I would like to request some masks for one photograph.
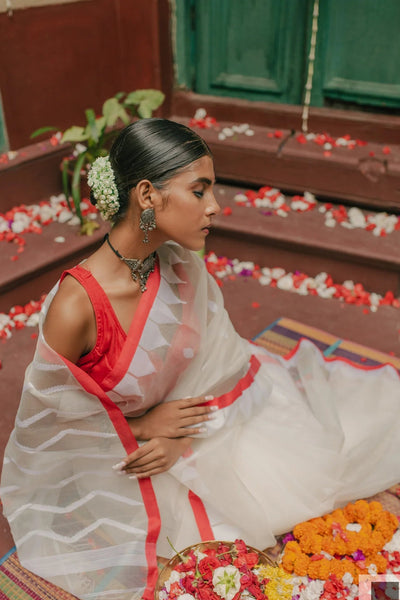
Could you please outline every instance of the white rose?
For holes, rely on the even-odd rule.
[[[213,580],[214,592],[226,600],[233,600],[234,597],[240,589],[240,572],[235,566],[231,565],[226,565],[228,566],[216,568],[213,574]]]
[[[301,591],[300,596],[300,600],[318,600],[322,594],[325,582],[320,580],[315,580],[308,583],[305,588]]]

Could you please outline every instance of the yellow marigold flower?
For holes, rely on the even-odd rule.
[[[354,503],[355,515],[356,521],[368,519],[369,515],[369,506],[367,501],[365,500],[359,500]]]
[[[311,522],[304,522],[295,526],[293,530],[293,535],[294,535],[296,539],[301,539],[306,535],[308,535],[314,531],[314,528]]]
[[[371,540],[374,546],[377,550],[382,549],[386,542],[386,536],[384,536],[382,532],[376,530],[372,532],[371,536]],[[389,539],[392,537],[391,535]]]
[[[330,516],[333,522],[337,522],[342,523],[346,521],[347,520],[342,510],[343,509],[336,509],[330,513]]]
[[[294,565],[295,559],[297,555],[293,553],[286,553],[286,551],[281,560],[282,567],[284,568],[286,572],[291,573],[293,573],[294,569]]]
[[[354,565],[350,560],[345,559],[340,561],[339,560],[335,560],[336,567],[335,570],[336,575],[341,579],[345,574],[345,573],[349,572],[353,575],[353,579],[355,574],[357,574],[357,569]]]
[[[375,564],[377,568],[377,572],[381,574],[386,572],[387,566],[387,561],[384,556],[380,554],[376,554],[372,559],[371,557],[370,564]]]
[[[335,553],[335,544],[334,540],[330,537],[324,537],[322,541],[322,550],[332,555]]]
[[[348,540],[346,544],[347,550],[346,554],[352,554],[357,551],[356,550],[360,549],[359,542],[359,533],[351,531],[346,531],[347,539]]]
[[[323,541],[322,535],[314,534],[309,536],[304,536],[301,538],[300,545],[302,551],[308,554],[317,554],[321,552],[322,546],[322,539]]]
[[[397,518],[392,514],[387,511],[383,511],[376,521],[375,530],[380,532],[384,535],[385,539],[385,543],[392,537],[394,533],[398,526]]]
[[[310,578],[315,579],[321,579],[325,580],[329,578],[329,576],[332,572],[332,567],[336,560],[329,560],[324,558],[320,560],[310,561],[307,572]]]
[[[375,524],[378,518],[382,512],[383,508],[381,503],[377,501],[373,501],[369,503],[369,522]]]
[[[355,505],[350,503],[344,507],[343,512],[348,522],[353,522],[355,518]]]
[[[315,518],[310,521],[313,525],[317,534],[322,535],[326,533],[327,529],[326,521],[322,517],[319,517]]]
[[[303,576],[307,575],[307,571],[310,561],[309,557],[307,555],[303,554],[297,556],[295,561],[294,564],[294,571],[297,575],[302,576]]]
[[[285,552],[287,551],[294,552],[298,554],[302,552],[299,543],[296,541],[292,540],[288,542],[285,547]]]
[[[346,566],[345,574],[347,572],[351,574],[355,582],[356,579],[358,583],[358,570],[356,565],[352,562],[348,560],[344,561]]]
[[[375,565],[378,573],[385,573],[388,561],[380,554],[384,546],[393,536],[398,527],[398,521],[395,515],[383,509],[379,502],[368,502],[364,500],[360,500],[352,504],[348,504],[344,509],[338,509],[329,514],[299,524],[294,528],[293,532],[298,541],[291,541],[286,545],[282,560],[282,564],[286,571],[303,576],[307,573],[312,578],[325,580],[333,573],[341,579],[346,572],[350,572],[356,582],[360,573],[367,574],[369,565]],[[365,561],[354,562],[351,557],[358,550],[362,551],[365,556]],[[332,556],[337,555],[342,558],[329,560],[321,555],[322,550]],[[347,527],[351,524],[356,524],[361,527]]]
[[[343,540],[338,534],[335,539],[335,545],[334,543],[335,550],[334,554],[346,555],[347,553],[347,544],[345,540]]]

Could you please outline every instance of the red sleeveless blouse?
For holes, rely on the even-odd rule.
[[[78,360],[77,366],[88,373],[99,385],[115,366],[127,337],[104,290],[92,274],[86,269],[79,265],[63,272],[60,283],[68,273],[75,278],[84,288],[91,302],[96,320],[97,334],[96,343],[92,350]]]

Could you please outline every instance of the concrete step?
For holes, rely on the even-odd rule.
[[[241,187],[223,184],[218,184],[215,188],[216,197],[222,209],[220,215],[213,220],[213,227],[206,243],[207,249],[212,250],[218,255],[256,262],[259,266],[281,267],[288,271],[301,271],[313,277],[320,272],[327,272],[332,276],[335,282],[340,283],[348,279],[362,283],[367,290],[382,294],[391,289],[396,295],[400,290],[400,231],[395,231],[384,237],[378,237],[362,229],[347,229],[338,224],[333,229],[325,226],[325,217],[318,209],[325,204],[318,201],[317,207],[308,212],[300,213],[291,211],[285,219],[272,213],[269,217],[262,214],[269,210],[238,206],[234,199],[235,195],[246,190],[248,186]],[[231,214],[225,215],[223,209],[231,209]]]
[[[38,300],[42,294],[47,293],[56,282],[64,269],[72,267],[90,254],[98,247],[109,227],[99,216],[97,220],[99,227],[91,236],[80,235],[78,226],[71,226],[59,223],[53,223],[42,228],[42,234],[27,233],[24,237],[26,242],[25,251],[18,255],[16,244],[1,241],[0,298],[0,312],[7,312],[14,304],[25,304],[31,300]],[[54,240],[58,237],[65,237],[65,243],[59,243]],[[11,260],[17,255],[18,260]]]
[[[338,284],[348,279],[362,283],[367,290],[383,294],[388,290],[398,293],[400,289],[400,232],[396,231],[384,237],[377,237],[361,229],[346,229],[339,225],[332,229],[324,226],[324,215],[317,209],[304,213],[290,212],[286,219],[273,214],[268,217],[262,214],[266,210],[238,206],[234,199],[235,194],[245,191],[248,186],[241,187],[219,184],[215,188],[216,196],[222,208],[229,208],[233,212],[227,216],[221,211],[207,240],[207,249],[226,256],[255,262],[262,266],[281,267],[288,271],[301,271],[313,276],[322,271],[328,272]],[[1,242],[0,298],[0,311],[7,311],[12,305],[25,303],[32,299],[37,299],[55,283],[63,269],[71,267],[97,248],[109,227],[99,218],[100,228],[91,236],[80,236],[79,227],[58,223],[53,223],[43,228],[41,235],[30,233],[25,235],[26,242],[25,251],[20,254],[16,254],[16,246],[12,243]],[[67,240],[61,244],[54,241],[59,235]],[[19,259],[11,260],[17,255]]]
[[[343,146],[335,147],[328,151],[314,142],[301,143],[297,140],[300,132],[287,129],[276,130],[258,125],[251,125],[252,137],[240,132],[220,140],[218,135],[226,128],[232,128],[234,122],[218,121],[218,125],[214,127],[196,129],[209,145],[214,157],[217,176],[221,180],[237,183],[249,183],[260,186],[267,184],[295,193],[306,190],[326,198],[332,198],[344,203],[374,208],[380,210],[400,211],[400,145],[396,144],[387,145],[366,140],[366,145],[357,145],[352,149]],[[181,116],[170,117],[187,125],[192,120]]]
[[[16,244],[0,240],[0,312],[8,311],[13,304],[24,304],[33,299],[37,300],[52,287],[64,269],[74,266],[97,248],[109,228],[99,216],[97,218],[99,227],[92,236],[80,235],[78,226],[72,226],[56,222],[42,228],[42,234],[29,233],[21,235],[26,241],[25,251],[18,255]],[[49,139],[20,149],[8,159],[0,163],[0,213],[4,214],[16,206],[36,204],[43,200],[48,200],[51,195],[59,195],[62,190],[60,165],[62,158],[71,152],[71,144],[53,145]],[[56,237],[65,237],[65,243],[54,242]]]
[[[28,205],[35,203],[52,195],[61,193],[62,188],[60,164],[63,158],[72,152],[71,144],[58,144],[54,145],[48,140],[25,147],[13,153],[12,157],[0,163],[0,212],[4,213],[17,205],[24,204]]]

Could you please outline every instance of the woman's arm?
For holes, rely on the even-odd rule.
[[[94,312],[90,301],[83,287],[73,277],[66,277],[62,282],[48,310],[43,326],[44,337],[49,346],[58,353],[75,364],[82,355],[90,351],[95,343],[97,333]]]

